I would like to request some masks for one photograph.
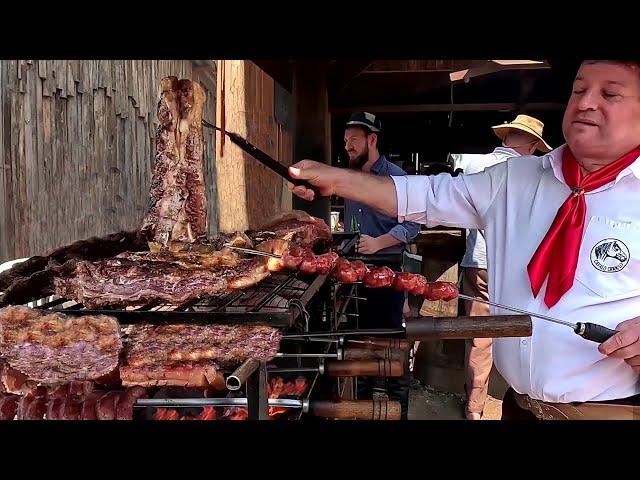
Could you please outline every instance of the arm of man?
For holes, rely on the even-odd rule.
[[[373,254],[383,249],[405,243],[389,233],[376,237],[372,237],[368,235],[361,235],[358,245],[358,253]]]
[[[484,228],[483,216],[504,184],[506,163],[500,164],[475,175],[461,175],[454,177],[444,174],[433,176],[413,176],[383,177],[356,171],[337,168],[309,160],[304,160],[290,167],[292,177],[306,180],[313,185],[325,196],[334,194],[357,201],[376,209],[386,215],[397,217],[400,223],[408,221],[435,226],[439,225],[468,228]],[[295,194],[308,200],[313,200],[314,192],[302,186],[289,185],[289,189]]]
[[[372,237],[367,235],[361,235],[358,247],[359,252],[367,254],[373,254],[383,249],[398,245],[408,244],[419,234],[420,225],[413,222],[406,222],[404,223],[395,225],[388,233],[376,237]]]

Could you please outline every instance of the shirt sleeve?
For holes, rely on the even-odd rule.
[[[391,176],[396,189],[398,213],[398,221],[402,223],[408,221],[420,223],[432,227],[439,225],[466,228],[484,228],[484,215],[502,188],[506,177],[507,167],[507,161],[489,168],[480,173],[469,175],[462,174],[454,177],[446,173],[433,176]]]
[[[405,222],[396,225],[387,233],[403,243],[408,244],[415,238],[416,238],[420,230],[420,224],[413,222]]]

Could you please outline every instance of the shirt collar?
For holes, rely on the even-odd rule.
[[[497,146],[492,153],[502,154],[507,155],[514,157],[521,156],[521,154],[512,148],[501,146]]]
[[[553,170],[556,177],[565,184],[562,172],[562,159],[563,151],[568,145],[564,144],[559,147],[544,155],[542,161],[542,165],[544,169],[551,167]],[[632,174],[638,179],[640,179],[640,156],[628,167],[621,171],[616,179],[615,184],[627,175]]]
[[[382,154],[377,161],[373,164],[370,171],[376,174],[379,174],[383,167],[385,166],[386,162],[386,158]]]

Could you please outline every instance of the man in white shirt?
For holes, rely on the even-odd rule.
[[[494,339],[494,365],[511,386],[503,401],[503,418],[640,418],[640,175],[640,61],[602,60],[583,62],[576,76],[562,123],[566,144],[543,156],[511,159],[473,175],[375,177],[359,172],[348,172],[306,159],[289,168],[293,177],[308,179],[324,195],[337,194],[365,203],[400,220],[484,230],[486,234],[490,297],[497,302],[552,316],[570,322],[593,322],[619,331],[600,345],[583,339],[565,326],[533,317],[532,337]],[[314,191],[289,185],[293,193],[312,200]],[[495,314],[511,313],[493,308]]]
[[[471,162],[465,165],[463,174],[475,174],[513,157],[530,156],[537,150],[546,153],[552,150],[542,137],[544,125],[539,119],[525,115],[519,115],[512,122],[492,127],[497,137],[502,140],[502,146],[495,148],[491,153],[484,155],[474,155]],[[467,395],[465,407],[466,418],[470,420],[480,420],[487,400],[489,378],[493,363],[491,338],[475,338],[465,340],[465,390]],[[489,300],[486,250],[486,243],[483,230],[471,229],[467,231],[465,254],[461,262],[463,273],[462,292],[470,296]],[[490,315],[490,309],[488,305],[478,302],[464,301],[467,316],[483,316]]]

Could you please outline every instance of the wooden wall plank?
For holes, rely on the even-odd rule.
[[[8,119],[5,114],[6,97],[7,77],[7,62],[0,61],[0,203],[5,206],[8,205],[7,200],[5,182],[6,184],[5,173],[6,168],[5,163],[9,157],[9,152],[8,147],[5,141],[6,136],[5,131],[8,125],[7,121]],[[0,234],[0,258],[8,258],[8,246],[7,244],[8,236]],[[7,208],[0,208],[0,232],[5,232],[7,228]]]
[[[192,78],[192,63],[188,61],[154,60],[41,60],[29,61],[8,60],[0,62],[0,149],[0,202],[7,206],[0,213],[0,261],[44,253],[55,247],[94,235],[103,235],[125,228],[135,228],[140,225],[148,207],[148,190],[154,162],[157,107],[160,78],[170,74],[183,78]],[[206,128],[204,161],[207,186],[210,233],[215,233],[218,225],[216,171],[214,148],[215,133]],[[212,90],[206,88],[205,118],[215,123],[215,81]]]

